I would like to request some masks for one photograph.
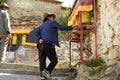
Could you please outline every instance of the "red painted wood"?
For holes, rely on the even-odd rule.
[[[80,21],[79,25],[79,29],[77,30],[80,32],[75,34],[79,35],[80,39],[72,39],[71,37],[70,43],[73,42],[79,42],[80,44],[80,63],[82,64],[91,60],[85,60],[84,57],[84,50],[83,43],[86,38],[87,37],[88,37],[90,33],[94,33],[95,40],[94,38],[95,42],[94,40],[95,44],[94,42],[95,46],[95,51],[94,52],[96,55],[96,61],[98,58],[98,52],[97,37],[97,33],[96,18],[96,14],[97,16],[96,11],[96,0],[78,0],[74,9],[78,6],[78,2],[80,6],[82,4],[83,5],[87,5],[92,3],[93,7],[93,11],[94,13],[93,18],[94,16],[94,22],[92,23],[84,23],[83,25],[82,20],[82,12],[79,12],[79,17]],[[83,30],[85,29],[89,31],[88,32],[87,34],[83,34]],[[88,26],[89,26],[89,28],[85,27]],[[70,18],[72,16],[71,14]],[[73,11],[74,13],[74,10]]]

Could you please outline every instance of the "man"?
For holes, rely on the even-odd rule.
[[[44,18],[43,23],[36,31],[36,35],[38,42],[38,44],[41,46],[38,46],[39,51],[40,51],[39,55],[40,69],[41,73],[42,71],[42,76],[50,80],[51,80],[51,75],[50,75],[55,67],[58,61],[55,49],[55,45],[58,45],[56,46],[60,47],[58,40],[58,29],[63,30],[67,30],[65,31],[71,30],[74,28],[70,26],[68,27],[69,26],[64,26],[60,25],[57,21],[53,20],[55,19],[55,15],[53,14],[49,14]],[[46,68],[46,60],[47,56],[50,61],[50,63]]]
[[[7,46],[9,39],[11,36],[11,31],[10,22],[9,15],[7,11],[9,7],[8,6],[6,3],[2,3],[0,6],[0,62],[5,63],[6,61],[5,62],[6,56],[6,52]]]

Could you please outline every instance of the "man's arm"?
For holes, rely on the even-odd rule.
[[[71,26],[66,26],[60,25],[57,21],[53,21],[53,25],[57,28],[61,30],[66,30],[64,31],[72,30],[74,28]]]
[[[7,34],[10,34],[11,32],[10,20],[8,12],[5,12],[3,13],[4,17],[4,22],[5,28],[7,32]]]
[[[43,40],[41,36],[40,28],[37,28],[35,32],[35,35],[39,43],[43,43]]]
[[[43,41],[43,40],[41,36],[40,27],[38,27],[35,32],[35,35],[38,41],[37,47],[38,49],[38,58],[34,60],[36,61],[34,62],[37,62],[41,56],[41,54],[43,50],[43,43],[42,45]]]

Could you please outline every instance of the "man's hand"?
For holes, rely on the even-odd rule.
[[[39,42],[41,44],[44,42],[43,39],[40,39]]]
[[[73,26],[73,30],[78,30],[79,28],[79,26]]]
[[[13,36],[11,34],[7,34],[7,37],[10,38]]]

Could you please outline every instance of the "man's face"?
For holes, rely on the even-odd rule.
[[[3,10],[8,11],[8,8],[7,7],[3,7]]]
[[[53,16],[51,16],[47,18],[50,20],[54,20]]]

